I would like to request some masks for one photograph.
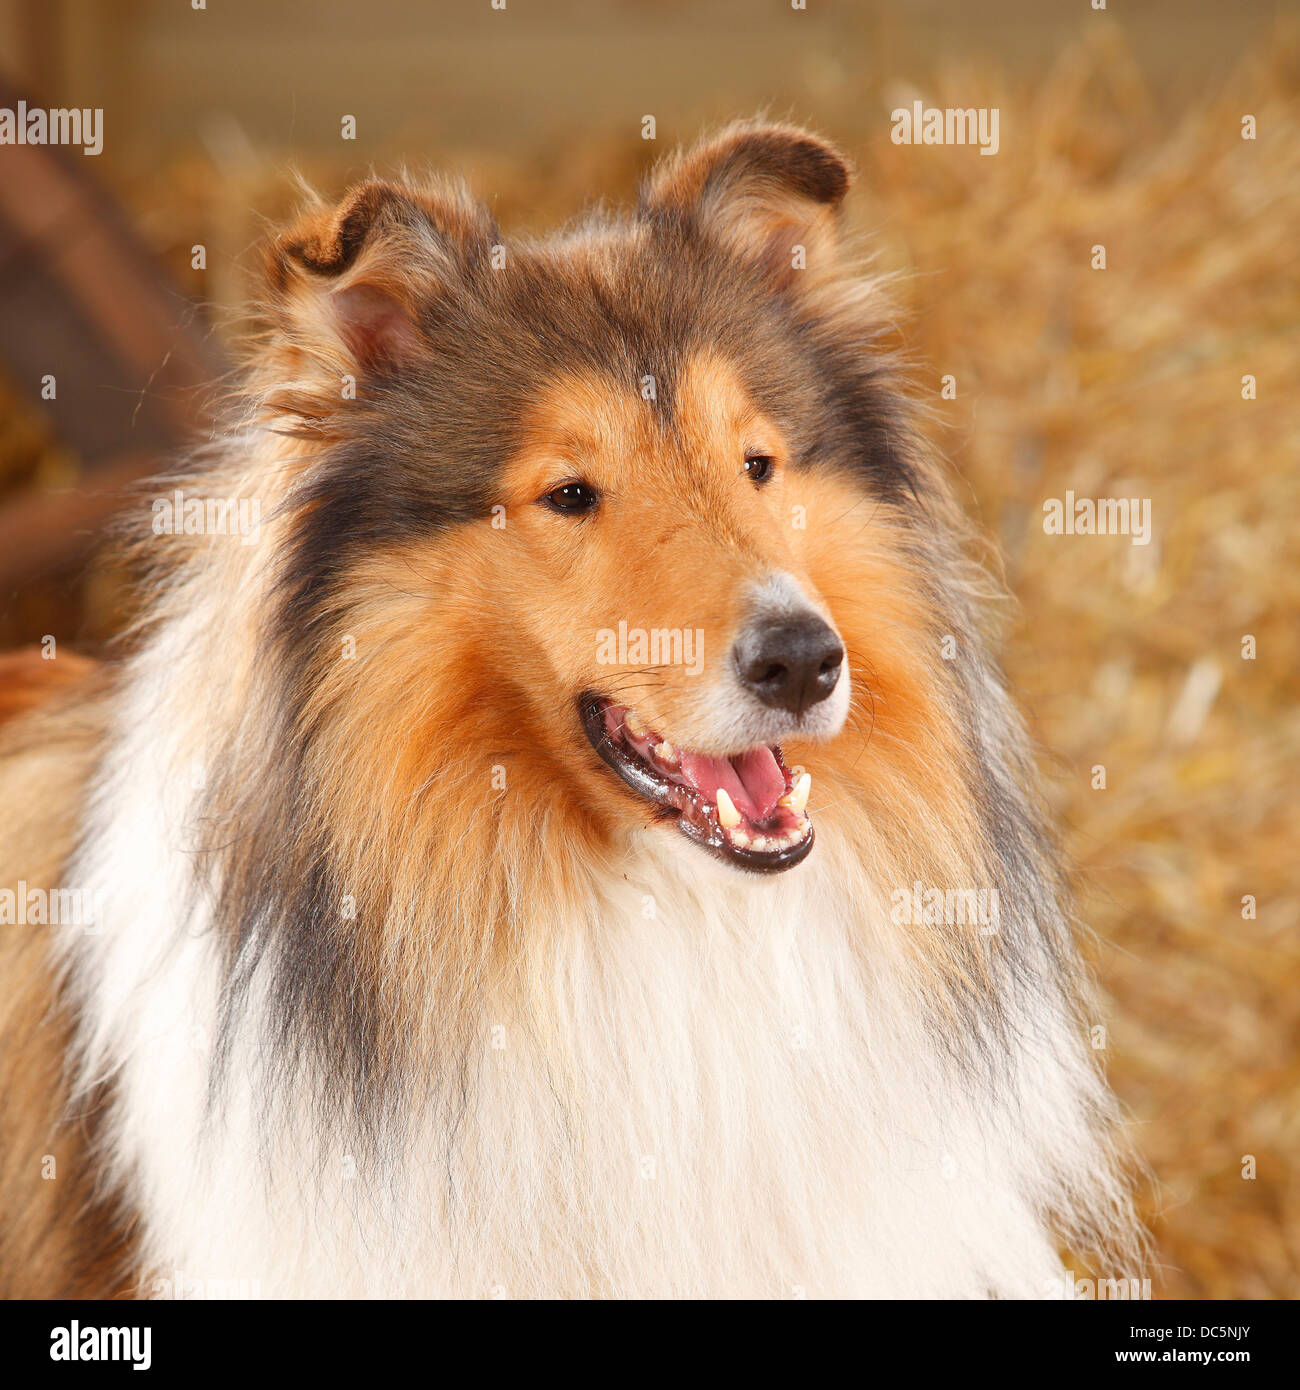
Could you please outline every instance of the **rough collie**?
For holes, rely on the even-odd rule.
[[[546,240],[509,239],[460,185],[370,181],[309,212],[269,248],[263,336],[222,434],[137,508],[144,616],[112,662],[10,657],[5,674],[0,1264],[8,1293],[314,1296],[1036,1296],[1060,1291],[1065,1250],[1131,1276],[1136,1229],[1109,1094],[1095,1064],[1062,866],[1037,801],[1030,749],[989,648],[986,585],[939,467],[921,443],[882,337],[880,289],[859,277],[838,233],[850,169],[836,149],[800,129],[750,122],[659,164],[632,211],[600,215]]]

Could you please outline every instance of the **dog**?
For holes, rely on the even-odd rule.
[[[994,593],[885,337],[885,291],[855,261],[841,223],[852,170],[835,147],[803,129],[754,121],[735,124],[653,168],[633,209],[597,214],[545,240],[509,239],[462,184],[365,180],[334,206],[315,202],[269,245],[259,334],[225,427],[135,510],[142,613],[110,659],[8,657],[4,682],[2,883],[10,889],[1,1026],[0,1266],[10,1294],[103,1296],[769,1298],[1042,1297],[1061,1287],[1064,1251],[1131,1275],[1141,1247],[1115,1104],[1097,1065],[1064,863],[1039,800],[1032,751],[995,660]],[[82,893],[89,921],[52,922],[57,894]],[[254,503],[257,535],[226,523]]]

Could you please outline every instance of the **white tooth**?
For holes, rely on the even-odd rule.
[[[636,738],[644,738],[646,734],[646,729],[643,723],[629,710],[625,713],[624,720],[624,725]]]
[[[751,844],[750,837],[746,831],[742,829],[736,829],[731,834],[729,838],[734,845],[741,848],[749,848]]]
[[[656,755],[663,763],[675,765],[678,761],[678,755],[673,745],[666,741],[657,745],[654,751]]]
[[[750,847],[756,851],[764,852],[776,847],[774,841],[763,835],[758,835],[752,838]]]
[[[723,787],[717,790],[717,807],[719,822],[725,828],[732,828],[740,824],[741,817],[730,796]]]
[[[811,775],[803,771],[797,778],[791,791],[783,802],[797,813],[802,814],[806,809],[808,803],[811,785]]]

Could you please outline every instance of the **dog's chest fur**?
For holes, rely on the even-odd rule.
[[[1082,1080],[1051,1011],[1016,1021],[1029,1045],[994,1082],[949,1057],[928,1006],[889,938],[888,885],[871,884],[850,861],[830,824],[809,863],[778,880],[749,879],[710,864],[661,828],[636,836],[626,857],[573,902],[536,907],[534,930],[550,934],[550,947],[528,985],[482,1001],[474,1043],[433,1082],[430,1105],[376,1136],[321,1126],[305,1074],[291,1090],[277,1089],[266,1068],[265,999],[254,984],[220,1096],[208,1092],[223,972],[202,906],[181,926],[192,866],[182,831],[188,792],[170,772],[176,751],[137,731],[108,764],[83,873],[94,881],[105,930],[79,940],[74,965],[90,1071],[119,1073],[112,1157],[140,1207],[148,1266],[157,1277],[216,1288],[246,1280],[266,1296],[436,1295],[1001,1296],[1042,1293],[1060,1267],[1041,1210],[1064,1148],[1092,1143],[1075,1118]]]

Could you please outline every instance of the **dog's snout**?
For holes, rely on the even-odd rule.
[[[733,653],[741,683],[768,707],[786,709],[797,716],[830,695],[839,680],[844,654],[843,646],[832,628],[816,614],[809,614],[750,624],[738,637]]]

